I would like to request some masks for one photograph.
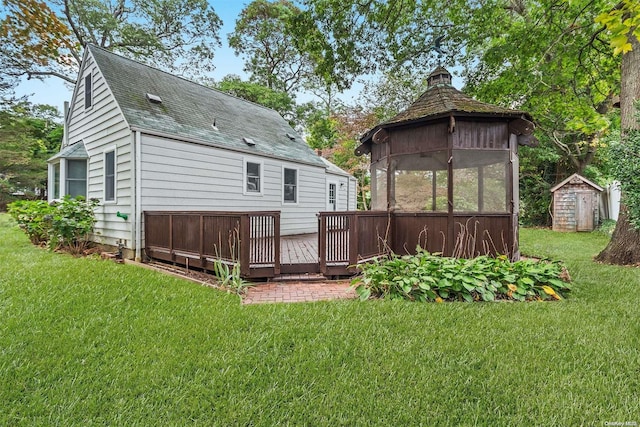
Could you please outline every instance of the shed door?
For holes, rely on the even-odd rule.
[[[594,219],[593,200],[592,193],[588,192],[576,192],[576,227],[577,231],[592,231],[594,228]]]

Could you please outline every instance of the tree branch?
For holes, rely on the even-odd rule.
[[[28,78],[29,79],[34,76],[51,76],[59,78],[68,82],[68,83],[75,84],[76,80],[61,73],[60,73],[53,71],[26,71],[25,73],[27,74]]]

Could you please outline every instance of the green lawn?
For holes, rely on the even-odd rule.
[[[521,245],[524,253],[565,259],[574,280],[574,291],[567,301],[548,303],[465,303],[427,304],[375,301],[341,301],[303,304],[240,306],[238,297],[140,268],[92,259],[77,259],[33,247],[19,230],[9,224],[7,215],[0,215],[0,425],[293,425],[373,425],[602,426],[609,422],[640,422],[640,269],[596,265],[590,260],[607,242],[601,234],[558,234],[545,230],[521,230]]]

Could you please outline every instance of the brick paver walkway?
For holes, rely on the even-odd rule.
[[[301,282],[287,283],[280,282],[276,283],[257,284],[248,289],[243,299],[243,304],[274,303],[308,302],[326,300],[356,298],[356,294],[354,290],[349,288],[350,284],[349,281],[336,281],[334,282],[308,283]]]

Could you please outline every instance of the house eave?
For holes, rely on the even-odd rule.
[[[130,126],[131,132],[139,132],[147,135],[165,138],[181,141],[234,152],[260,157],[269,158],[276,160],[312,166],[325,169],[325,165],[319,160],[318,163],[306,162],[301,160],[271,155],[260,152],[249,150],[243,150],[223,145],[200,139],[162,132],[137,126]]]

